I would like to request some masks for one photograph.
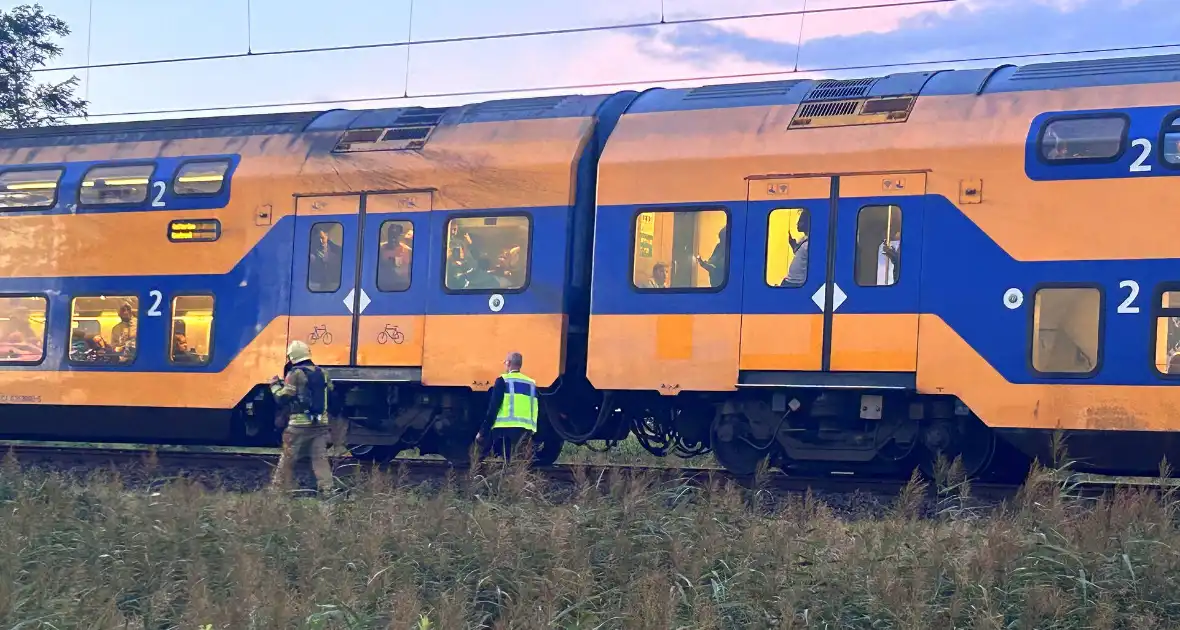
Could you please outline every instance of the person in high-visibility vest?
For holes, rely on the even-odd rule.
[[[505,372],[495,382],[492,389],[487,414],[476,438],[484,454],[498,445],[497,453],[502,455],[506,461],[511,459],[511,453],[526,439],[535,434],[537,429],[538,407],[537,387],[535,381],[521,372],[523,360],[521,353],[511,352],[504,361]]]

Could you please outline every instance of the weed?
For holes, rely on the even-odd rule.
[[[1014,502],[984,513],[966,504],[971,491],[952,461],[938,476],[934,514],[920,513],[927,487],[916,475],[882,518],[845,520],[811,494],[787,498],[771,512],[757,499],[765,487],[741,488],[715,479],[699,487],[640,473],[604,475],[576,471],[575,486],[556,499],[544,480],[519,464],[480,464],[438,489],[406,485],[403,473],[364,469],[356,474],[346,498],[327,502],[264,492],[240,495],[178,479],[131,491],[115,476],[100,473],[80,481],[55,473],[24,469],[6,457],[0,477],[0,627],[32,628],[368,629],[503,628],[1075,628],[1176,627],[1180,622],[1176,585],[1180,579],[1180,534],[1174,494],[1127,489],[1099,500],[1080,501],[1060,471],[1033,466],[1029,482]]]

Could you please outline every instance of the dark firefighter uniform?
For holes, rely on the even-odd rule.
[[[537,429],[538,409],[537,388],[534,380],[518,371],[509,371],[498,377],[492,389],[487,416],[479,433],[488,437],[485,453],[497,445],[496,452],[507,460],[511,458],[511,452],[525,439],[535,434]]]
[[[326,374],[311,361],[310,350],[306,343],[296,340],[291,343],[287,352],[290,368],[281,382],[276,376],[271,385],[271,390],[279,404],[287,407],[276,420],[277,426],[285,423],[282,452],[271,483],[276,489],[289,487],[295,462],[309,456],[319,491],[325,493],[333,490],[333,478],[327,454],[331,431],[328,409],[328,399],[332,385]]]

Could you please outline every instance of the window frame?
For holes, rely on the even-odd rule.
[[[1167,281],[1158,283],[1153,289],[1150,313],[1151,317],[1151,330],[1149,344],[1148,360],[1151,365],[1151,370],[1157,378],[1168,380],[1180,380],[1180,374],[1170,374],[1166,372],[1161,372],[1156,362],[1156,348],[1159,340],[1158,331],[1158,322],[1160,317],[1180,317],[1180,307],[1164,308],[1162,304],[1162,297],[1169,292],[1180,292],[1180,281]],[[1177,315],[1168,315],[1173,311]]]
[[[1117,163],[1123,158],[1127,151],[1129,144],[1130,117],[1122,112],[1092,112],[1084,114],[1068,114],[1051,117],[1043,123],[1038,133],[1034,150],[1037,160],[1046,166],[1055,167],[1071,165],[1106,164]],[[1049,159],[1043,152],[1045,137],[1048,130],[1053,124],[1064,121],[1079,120],[1089,120],[1092,119],[1119,119],[1124,123],[1120,137],[1119,150],[1112,157],[1103,158]]]
[[[1106,323],[1106,294],[1103,286],[1097,283],[1075,282],[1041,282],[1031,288],[1027,311],[1026,364],[1029,371],[1035,378],[1080,380],[1093,379],[1101,372],[1105,361],[1104,343]],[[1036,336],[1036,298],[1039,292],[1045,289],[1090,289],[1098,291],[1098,323],[1097,330],[1098,344],[1093,366],[1089,372],[1044,372],[1037,369],[1034,360],[1034,355]]]
[[[858,247],[859,239],[860,218],[864,210],[868,208],[884,208],[888,210],[895,207],[898,211],[902,227],[902,245],[904,245],[905,232],[904,223],[905,209],[900,203],[868,203],[860,207],[856,212],[854,230],[854,237],[858,240],[853,243],[853,261],[852,268],[853,282],[857,289],[886,289],[896,287],[901,284],[900,263],[900,252],[897,264],[898,271],[896,279],[892,283],[884,284],[861,285],[857,277],[857,266],[859,262],[860,251]]]
[[[535,230],[536,222],[532,212],[521,210],[492,213],[486,212],[447,212],[444,217],[441,247],[441,262],[440,285],[444,293],[450,295],[507,295],[524,293],[530,288],[532,279],[533,246],[535,238]],[[466,219],[506,218],[504,217],[523,217],[527,219],[528,223],[527,255],[525,263],[525,281],[521,287],[512,289],[506,288],[482,289],[452,289],[447,286],[447,268],[449,251],[447,241],[450,231],[450,224],[453,219]]]
[[[94,164],[87,168],[78,181],[76,200],[78,207],[90,209],[95,208],[101,209],[120,208],[134,208],[151,204],[153,183],[156,179],[156,174],[159,170],[159,164],[154,161],[138,160],[124,163],[106,162]],[[82,198],[84,183],[92,172],[101,168],[113,168],[134,167],[137,166],[149,166],[153,169],[147,178],[146,193],[144,199],[134,202],[112,203],[107,204],[99,203],[83,203]]]
[[[140,359],[141,355],[139,351],[139,326],[142,322],[143,304],[143,298],[137,293],[133,291],[124,294],[117,291],[107,293],[93,294],[79,294],[71,295],[67,304],[68,316],[67,338],[64,344],[64,364],[72,369],[101,369],[126,368],[135,365]],[[82,298],[104,298],[125,299],[132,297],[136,298],[135,318],[137,325],[136,344],[137,348],[134,359],[124,363],[120,362],[108,363],[94,363],[76,362],[71,359],[70,354],[72,342],[72,334],[75,310],[74,306],[77,299]]]
[[[50,313],[51,303],[47,294],[31,292],[24,293],[0,293],[0,298],[8,299],[9,298],[40,298],[44,300],[45,304],[45,324],[43,328],[42,339],[42,353],[40,358],[36,361],[0,361],[0,371],[9,367],[23,367],[38,366],[43,364],[49,354],[48,340],[50,327]]]
[[[215,343],[215,334],[214,325],[217,320],[217,309],[218,300],[211,290],[190,292],[181,294],[177,293],[172,294],[169,304],[169,312],[168,325],[166,329],[166,335],[165,352],[169,365],[184,368],[206,368],[212,365],[214,361]],[[176,300],[180,298],[192,298],[195,297],[210,297],[213,301],[208,344],[209,349],[207,361],[203,363],[185,364],[175,362],[172,353],[173,326],[176,319]]]
[[[343,269],[345,262],[343,255],[345,249],[344,244],[345,232],[343,223],[339,221],[315,221],[309,228],[307,235],[309,248],[305,262],[305,287],[308,292],[314,295],[331,295],[340,291],[343,287]],[[311,239],[314,237],[316,225],[328,224],[340,227],[342,240],[340,245],[342,253],[342,257],[338,271],[337,286],[335,289],[329,291],[325,290],[315,290],[310,287],[311,273],[311,265],[310,256],[312,244]]]
[[[640,294],[672,295],[677,294],[713,294],[720,293],[728,287],[731,277],[732,245],[734,241],[732,231],[732,213],[726,204],[688,204],[675,206],[662,205],[658,206],[639,206],[631,213],[629,232],[629,263],[627,267],[628,284],[633,292]],[[702,212],[719,210],[725,214],[727,238],[725,257],[726,274],[722,284],[717,287],[682,287],[652,288],[635,286],[636,239],[638,232],[637,220],[640,215],[646,213],[673,212]],[[763,275],[765,275],[765,265],[763,265]]]
[[[766,224],[766,238],[764,243],[762,273],[763,281],[768,288],[777,289],[784,289],[795,290],[804,288],[807,284],[811,277],[810,252],[805,277],[803,283],[796,285],[770,284],[767,279],[767,273],[769,269],[770,233],[770,226],[771,218],[776,212],[797,210],[808,214],[809,221],[813,221],[811,208],[802,207],[772,207],[767,215]],[[810,241],[810,233],[807,240]],[[785,280],[786,276],[782,279]]]
[[[408,272],[409,282],[405,288],[394,291],[388,291],[381,289],[380,281],[382,268],[380,263],[383,252],[381,246],[381,239],[383,230],[387,224],[394,223],[400,223],[409,224],[412,230],[416,232],[416,229],[412,220],[407,218],[399,218],[397,219],[383,219],[378,226],[376,237],[376,250],[378,258],[373,280],[374,286],[378,293],[394,294],[404,293],[410,290],[413,285],[413,272],[416,261],[416,249],[411,244],[411,252],[409,274]],[[417,240],[417,234],[415,233],[414,240]],[[528,277],[526,271],[526,285]]]
[[[181,199],[198,199],[216,197],[224,194],[228,186],[234,162],[229,158],[186,158],[178,164],[168,184],[168,191]],[[220,189],[212,193],[181,193],[176,188],[180,175],[186,166],[193,164],[208,164],[211,163],[225,163],[225,169],[222,176]]]
[[[1166,115],[1163,121],[1156,139],[1156,146],[1155,151],[1157,160],[1162,167],[1166,169],[1175,171],[1180,169],[1180,162],[1174,163],[1168,161],[1165,156],[1166,150],[1165,139],[1169,133],[1174,133],[1180,136],[1180,110],[1176,110]]]
[[[64,165],[58,165],[54,166],[19,166],[0,170],[0,177],[9,173],[24,172],[31,172],[53,170],[59,171],[54,190],[53,200],[51,204],[42,206],[26,206],[0,207],[0,213],[32,211],[48,211],[56,208],[61,198],[62,181],[65,177],[66,169]]]

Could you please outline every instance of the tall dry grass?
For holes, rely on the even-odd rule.
[[[573,487],[550,488],[521,468],[490,468],[475,476],[461,475],[441,491],[404,487],[395,473],[365,473],[348,495],[325,502],[264,493],[232,494],[177,481],[149,490],[128,490],[116,478],[97,476],[80,482],[52,473],[21,470],[9,459],[0,476],[0,626],[7,628],[181,628],[834,628],[1154,628],[1180,625],[1180,540],[1174,496],[1129,492],[1089,503],[1069,499],[1067,489],[1040,470],[1013,504],[987,512],[973,511],[952,495],[938,500],[934,517],[923,517],[923,488],[913,483],[882,519],[847,519],[812,497],[793,497],[768,514],[753,490],[658,483],[651,478],[582,476]]]

